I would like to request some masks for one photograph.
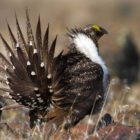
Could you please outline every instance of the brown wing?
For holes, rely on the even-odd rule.
[[[103,71],[100,65],[97,64],[92,62],[87,58],[81,54],[70,54],[64,58],[67,63],[67,68],[66,68],[60,81],[64,88],[63,91],[58,94],[56,93],[53,94],[52,99],[53,103],[60,108],[66,110],[70,114],[68,119],[70,124],[66,124],[66,128],[70,126],[67,125],[72,125],[79,121],[82,118],[91,111],[93,106],[93,113],[100,111],[103,101],[104,94],[103,89]]]
[[[65,62],[66,67],[60,80],[60,84],[64,85],[62,86],[64,87],[62,92],[58,94],[56,93],[55,92],[52,98],[52,99],[57,105],[63,107],[61,108],[66,108],[72,105],[75,99],[76,99],[76,104],[77,104],[84,101],[90,97],[92,97],[90,96],[96,97],[96,91],[97,91],[101,94],[102,94],[103,88],[102,82],[103,78],[103,71],[100,65],[97,64],[92,62],[81,54],[69,54],[63,58]],[[59,99],[61,100],[58,100]]]

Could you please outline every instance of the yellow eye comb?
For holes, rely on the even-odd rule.
[[[94,25],[93,23],[92,28],[98,30],[96,31],[100,31],[101,30],[100,26],[99,26],[95,24]]]

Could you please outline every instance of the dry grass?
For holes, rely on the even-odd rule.
[[[55,139],[59,140],[63,139],[66,140],[70,137],[72,137],[72,140],[79,140],[82,136],[81,140],[85,135],[87,130],[87,137],[90,130],[91,129],[96,125],[97,120],[106,113],[110,113],[112,116],[115,122],[122,124],[126,126],[139,126],[140,124],[140,109],[138,92],[139,84],[134,84],[131,88],[127,86],[122,84],[118,79],[113,79],[111,82],[109,91],[107,99],[104,107],[101,113],[97,115],[93,116],[86,116],[76,127],[71,129],[70,132],[66,132],[61,128],[56,129],[54,123],[50,123],[44,124],[41,127],[39,126],[32,130],[29,127],[29,120],[27,112],[27,110],[21,109],[14,110],[10,110],[6,111],[3,113],[2,122],[6,122],[8,125],[8,127],[3,124],[1,124],[0,129],[1,129],[0,134],[0,139],[5,140],[9,139],[12,140],[18,139],[25,140],[23,139],[43,140],[41,139],[51,140]],[[118,129],[117,124],[114,128]],[[93,130],[90,135],[92,134],[93,136],[94,132]],[[88,122],[90,124],[87,126]],[[83,134],[80,133],[82,132]]]

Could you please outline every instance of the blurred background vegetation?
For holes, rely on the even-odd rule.
[[[81,27],[91,23],[95,23],[100,25],[104,27],[109,33],[100,40],[100,46],[101,54],[105,60],[110,69],[111,74],[112,84],[109,93],[108,100],[105,112],[109,112],[116,115],[116,112],[124,111],[123,109],[130,114],[129,112],[133,111],[140,112],[140,81],[139,83],[140,75],[139,62],[140,54],[140,0],[134,0],[132,1],[128,0],[0,0],[0,31],[9,42],[10,44],[10,39],[8,35],[6,21],[7,20],[16,34],[15,20],[14,16],[15,12],[16,12],[23,31],[26,34],[26,30],[25,9],[27,8],[29,9],[30,17],[34,32],[39,14],[41,16],[42,28],[44,34],[46,27],[48,23],[50,23],[51,29],[51,37],[54,37],[55,33],[59,35],[57,45],[59,50],[66,46],[67,42],[65,35],[67,31],[66,28]],[[131,124],[136,124],[140,122],[140,115],[139,115],[132,118]],[[0,42],[0,50],[4,52],[2,42]],[[138,121],[134,122],[134,118]]]

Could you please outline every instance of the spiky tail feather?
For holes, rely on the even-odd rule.
[[[2,83],[0,90],[5,93],[10,93],[7,97],[6,95],[7,99],[8,97],[20,104],[30,109],[31,110],[37,111],[41,111],[45,110],[46,113],[49,109],[51,100],[51,96],[53,95],[54,91],[58,92],[63,88],[59,86],[57,80],[60,76],[61,72],[59,72],[57,68],[57,64],[62,55],[62,51],[57,57],[54,57],[55,49],[56,45],[57,35],[55,38],[52,42],[52,43],[49,47],[49,23],[46,30],[43,41],[42,40],[41,26],[40,17],[39,17],[36,30],[36,43],[35,41],[30,23],[28,11],[26,11],[27,35],[27,43],[25,40],[21,30],[20,25],[16,15],[16,23],[18,39],[16,39],[13,33],[9,24],[7,22],[10,37],[12,44],[12,49],[2,35],[1,33],[0,36],[8,54],[9,59],[7,59],[4,55],[0,53],[0,64],[1,62],[0,71],[0,83]],[[3,96],[4,98],[6,96],[4,94]]]

